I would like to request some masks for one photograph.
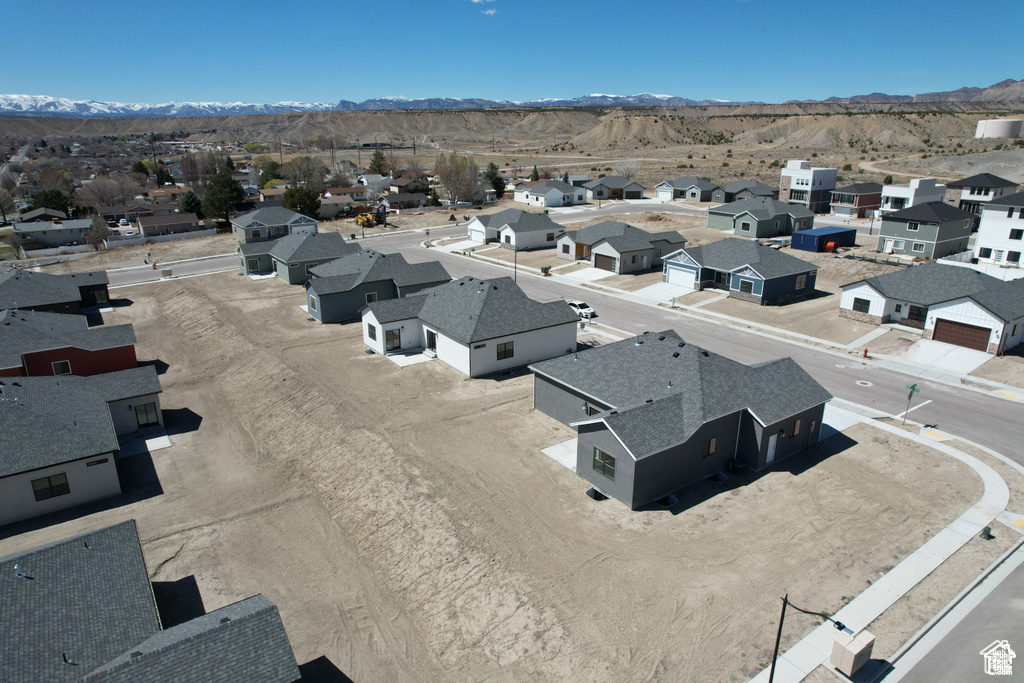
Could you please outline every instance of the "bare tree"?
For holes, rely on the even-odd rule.
[[[185,185],[192,186],[199,183],[201,175],[199,162],[194,154],[190,152],[186,152],[181,158],[179,163],[179,167],[182,172],[182,181]]]
[[[620,176],[628,180],[635,178],[639,171],[639,164],[634,161],[621,161],[615,167],[615,173]]]
[[[282,171],[293,186],[308,186],[312,183],[316,182],[322,185],[324,177],[327,173],[327,167],[318,159],[311,156],[300,156],[289,161],[282,166]]]
[[[2,219],[5,224],[8,219],[8,214],[13,214],[15,210],[15,205],[12,196],[8,190],[4,189],[0,189],[0,214],[2,214]]]
[[[3,241],[13,248],[15,253],[16,258],[20,260],[22,258],[21,251],[22,242],[20,238],[16,233],[13,232],[3,237]]]
[[[92,218],[92,227],[85,237],[85,241],[96,250],[99,251],[104,244],[104,242],[111,234],[106,222],[102,217],[97,215]]]
[[[5,172],[0,177],[0,189],[10,192],[14,190],[17,186],[17,178],[13,173]]]
[[[327,186],[334,188],[350,187],[354,184],[352,180],[340,167],[336,167],[332,174],[329,177],[326,182]]]
[[[137,186],[134,180],[119,174],[114,176],[98,176],[77,191],[76,196],[81,204],[94,207],[101,206],[108,206],[121,203],[126,203],[132,200],[136,193]]]
[[[442,184],[444,196],[448,199],[453,208],[458,202],[471,200],[479,191],[478,174],[477,166],[471,157],[454,153],[449,155],[440,154],[435,163],[435,171],[440,178]]]
[[[70,195],[74,189],[74,183],[70,173],[61,169],[51,168],[47,168],[40,173],[38,179],[39,187],[40,191],[57,190],[65,194]]]
[[[406,168],[406,175],[416,179],[422,179],[426,177],[426,174],[424,169],[422,163],[413,157],[411,157],[408,161]]]

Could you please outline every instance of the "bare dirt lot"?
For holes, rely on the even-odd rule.
[[[994,357],[974,370],[970,374],[981,378],[1004,383],[1013,387],[1024,387],[1024,347],[1018,346],[1008,350],[1003,357]]]
[[[152,456],[163,494],[0,540],[0,555],[128,518],[137,518],[149,569],[157,581],[195,576],[208,610],[261,591],[278,605],[300,664],[323,655],[356,681],[485,680],[745,680],[769,662],[779,595],[828,612],[839,607],[978,500],[982,485],[966,467],[934,451],[861,424],[749,483],[701,484],[687,489],[675,509],[632,512],[611,500],[597,503],[583,495],[587,485],[538,450],[571,437],[571,431],[532,409],[530,375],[471,381],[438,361],[400,369],[384,357],[364,354],[358,327],[311,324],[300,309],[302,288],[222,274],[115,290],[133,302],[107,315],[107,322],[135,324],[141,358],[165,360],[163,408],[178,416],[169,423],[175,445]],[[787,648],[813,627],[812,622],[788,629],[782,645]]]

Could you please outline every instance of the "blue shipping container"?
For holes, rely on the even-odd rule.
[[[851,247],[855,245],[857,232],[855,228],[850,228],[834,226],[824,226],[807,230],[794,232],[792,236],[791,245],[793,249],[816,252],[825,251],[827,243],[834,242],[836,247]]]

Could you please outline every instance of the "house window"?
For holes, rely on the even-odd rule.
[[[1021,240],[1024,236],[1024,229],[1011,229],[1009,239],[1014,240]]]
[[[636,264],[638,261],[639,256],[634,254],[631,258],[631,262],[632,264]]]
[[[570,252],[569,244],[567,243],[562,245],[562,253],[565,254],[569,254]]]
[[[856,312],[868,313],[870,308],[870,300],[862,298],[854,298],[852,309]]]
[[[1013,216],[1013,208],[1011,207],[1009,208],[1008,209],[1007,218],[1012,218]]]
[[[370,340],[377,341],[377,333],[375,325],[367,324],[367,334]]]
[[[309,311],[317,311],[317,299],[313,296],[309,296]]]
[[[801,424],[801,419],[796,419],[793,424],[792,429],[791,436],[794,437],[798,436],[800,434]]]
[[[1020,260],[1021,252],[1017,251],[1010,251],[1007,253],[1006,262],[1011,263],[1019,264]]]
[[[919,229],[919,223],[915,222],[908,222],[906,230],[911,231],[918,231]]]
[[[796,280],[796,289],[802,289],[806,287],[806,275],[799,275]]]
[[[748,280],[741,280],[739,290],[742,293],[752,293],[752,281]]]
[[[391,330],[387,330],[385,334],[385,339],[386,343],[385,348],[386,351],[396,350],[401,348],[401,329],[393,329]]]
[[[546,241],[554,241],[555,236],[554,233],[547,233],[546,237]]]
[[[258,229],[254,229],[251,234],[252,238],[260,238],[261,236],[261,231]]]
[[[595,415],[603,411],[596,406],[589,404],[585,404],[585,411],[586,415],[591,416]]]
[[[660,259],[662,256],[662,250],[660,249],[655,249],[655,258]]]
[[[741,231],[750,231],[750,223],[748,222],[745,222],[741,223]]]
[[[928,308],[911,304],[908,310],[907,319],[922,323],[926,321]]]
[[[894,244],[894,248],[897,249],[901,250],[905,248],[905,241],[903,240],[895,240]]]
[[[377,301],[377,292],[370,292],[365,294],[365,300],[368,305],[369,304]]]
[[[992,248],[979,248],[979,258],[984,259],[990,258],[992,254]]]
[[[67,375],[71,374],[70,362],[66,360],[54,362],[52,363],[53,375]]]
[[[706,442],[706,446],[704,450],[703,457],[707,458],[714,455],[716,450],[717,442],[717,437],[712,437]]]
[[[136,418],[140,429],[146,427],[159,424],[158,414],[155,401],[143,405],[139,405],[135,407]]]
[[[67,478],[66,473],[61,473],[30,481],[36,501],[41,501],[62,495],[70,494],[70,490]]]
[[[496,351],[496,359],[500,361],[514,357],[514,344],[513,340],[508,342],[497,344]]]
[[[615,467],[615,458],[597,448],[594,448],[593,463],[593,469],[614,481]]]
[[[923,253],[925,250],[925,244],[920,242],[914,242],[912,248],[913,252]]]
[[[902,311],[902,304],[898,303],[896,304],[895,305],[894,312],[899,313]]]

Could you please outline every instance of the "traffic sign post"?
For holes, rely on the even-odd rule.
[[[921,391],[917,388],[917,384],[912,385],[908,385],[905,387],[909,390],[908,397],[908,405],[903,418],[903,425],[907,424],[906,423],[906,417],[909,412],[912,398],[915,393],[919,393]]]

